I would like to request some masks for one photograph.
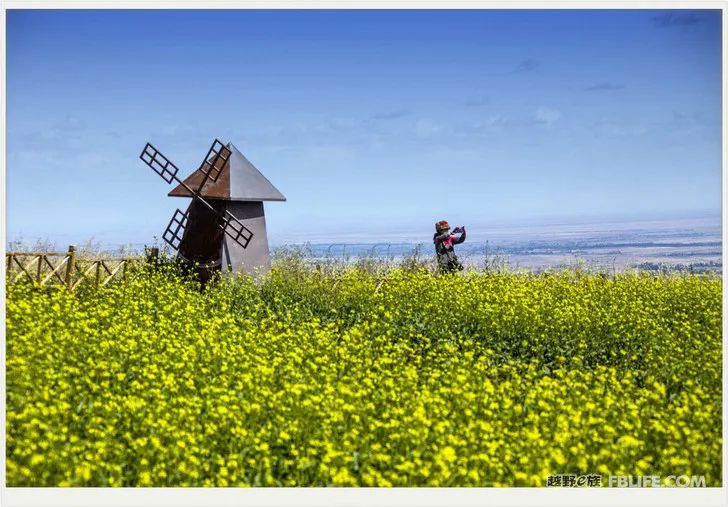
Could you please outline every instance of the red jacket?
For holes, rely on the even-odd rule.
[[[435,233],[433,237],[433,242],[435,246],[437,255],[441,255],[447,252],[453,252],[454,250],[453,246],[462,243],[466,238],[466,232],[462,231],[458,238],[456,234],[439,234]]]

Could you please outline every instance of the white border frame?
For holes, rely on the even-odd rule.
[[[726,371],[728,323],[726,319],[727,300],[723,298],[723,487],[698,489],[663,488],[655,489],[603,488],[596,489],[534,488],[117,488],[6,488],[5,452],[1,457],[0,483],[0,504],[7,507],[19,505],[47,505],[77,507],[94,506],[171,506],[206,505],[232,506],[245,505],[362,506],[375,504],[379,507],[391,505],[424,507],[445,505],[462,506],[495,506],[536,505],[592,507],[609,506],[719,506],[728,504],[725,468],[728,457],[726,443],[726,391],[728,375]],[[6,27],[6,10],[13,9],[363,9],[682,9],[722,9],[722,58],[723,62],[722,131],[722,187],[723,249],[727,238],[725,225],[728,218],[726,206],[726,122],[728,107],[726,25],[728,21],[728,4],[724,1],[664,1],[660,0],[622,1],[575,0],[548,2],[540,0],[500,1],[456,0],[300,0],[135,0],[5,0],[0,11],[1,27]],[[0,308],[3,318],[1,330],[2,412],[0,427],[3,450],[6,443],[5,394],[5,285],[2,283]],[[2,200],[3,217],[7,217],[6,179],[7,157],[6,144],[7,128],[3,128],[5,135],[0,136],[0,193]],[[2,39],[0,70],[3,92],[0,98],[0,113],[3,127],[7,126],[6,82],[7,40],[5,35]],[[4,254],[6,245],[6,223],[4,218],[0,223],[1,248]],[[728,286],[724,273],[723,294]],[[0,273],[5,275],[4,261]]]

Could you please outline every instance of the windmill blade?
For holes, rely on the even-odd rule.
[[[144,162],[158,174],[168,183],[170,183],[175,180],[179,181],[177,175],[179,168],[157,150],[151,143],[147,143],[144,149],[140,155],[140,159]]]
[[[239,244],[242,248],[246,248],[254,236],[253,232],[249,229],[233,215],[226,211],[224,216],[216,213],[218,227],[235,242]],[[189,212],[183,212],[177,209],[173,215],[162,237],[173,249],[178,250],[183,238],[188,219]]]
[[[232,153],[230,149],[225,146],[217,137],[213,142],[204,159],[201,165],[200,170],[205,176],[200,184],[197,191],[200,192],[208,180],[215,182],[218,178]]]
[[[178,250],[183,237],[188,218],[188,212],[182,212],[181,210],[177,209],[173,215],[162,237],[174,250]]]
[[[244,250],[254,236],[253,232],[249,229],[233,215],[229,211],[225,210],[225,214],[223,216],[219,216],[221,220],[220,225],[225,233],[234,241],[240,245]]]
[[[216,138],[207,153],[200,169],[205,176],[202,182],[197,190],[193,189],[178,177],[179,168],[157,150],[151,143],[147,143],[139,158],[169,183],[175,181],[188,191],[194,199],[201,203],[217,217],[217,225],[235,242],[245,249],[253,237],[254,233],[228,211],[221,215],[200,193],[205,183],[209,180],[216,181],[233,152]],[[188,217],[188,212],[183,212],[177,209],[163,234],[163,238],[173,249],[178,250],[183,236]]]

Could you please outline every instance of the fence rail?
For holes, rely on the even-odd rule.
[[[42,285],[57,284],[64,286],[73,291],[83,284],[92,285],[96,287],[103,287],[118,279],[126,280],[131,266],[140,262],[140,258],[127,258],[109,259],[77,257],[75,245],[70,245],[67,252],[6,252],[6,280],[10,283],[26,280]]]

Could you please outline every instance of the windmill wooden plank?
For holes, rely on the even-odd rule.
[[[230,179],[229,162],[225,162],[217,179],[215,180],[208,179],[199,191],[200,195],[206,198],[215,199],[227,199],[229,195]],[[205,175],[201,168],[183,180],[186,185],[193,189],[198,189],[205,178]],[[191,197],[194,195],[186,189],[183,185],[178,185],[167,195],[177,197]]]

